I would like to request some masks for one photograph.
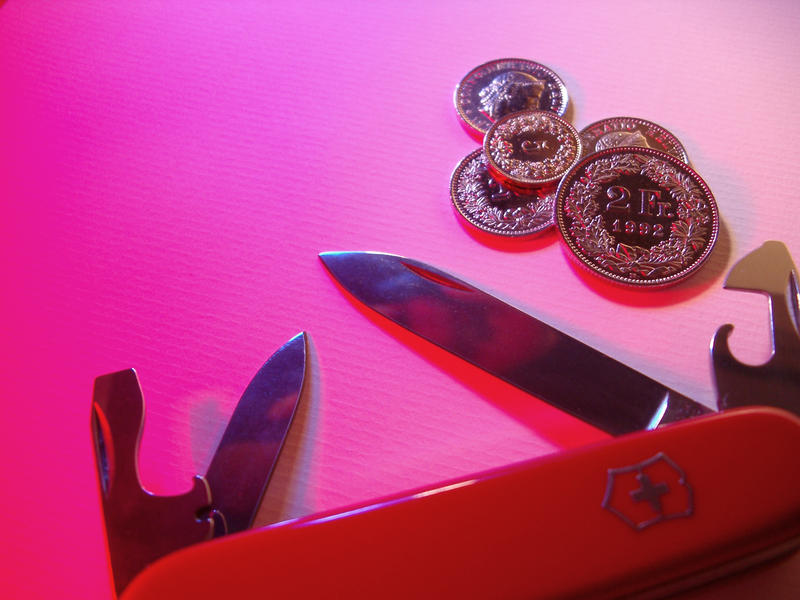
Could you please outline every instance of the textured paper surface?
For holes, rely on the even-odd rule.
[[[378,250],[411,256],[452,272],[707,405],[714,403],[707,344],[720,323],[734,322],[733,349],[742,360],[759,363],[768,353],[766,301],[760,296],[721,289],[730,264],[768,239],[783,240],[798,261],[800,240],[794,175],[800,124],[797,101],[800,10],[795,2],[634,2],[360,3],[12,1],[0,5],[0,169],[3,368],[0,373],[3,512],[6,516],[0,584],[8,597],[109,598],[110,590],[89,431],[89,410],[93,378],[107,372],[135,366],[144,389],[148,409],[140,456],[141,479],[155,493],[187,490],[191,474],[204,471],[233,406],[257,367],[292,335],[304,329],[311,337],[310,381],[258,521],[264,523],[328,509],[586,443],[599,434],[369,314],[349,300],[327,275],[316,255],[325,250]],[[716,196],[723,220],[719,244],[708,264],[686,284],[660,292],[624,291],[573,269],[555,232],[528,242],[487,241],[469,233],[457,219],[448,199],[449,174],[476,145],[457,122],[451,100],[454,84],[479,63],[508,55],[535,59],[561,74],[572,98],[568,116],[578,129],[602,117],[626,115],[651,119],[675,133]],[[797,597],[798,558],[685,596],[689,598]]]

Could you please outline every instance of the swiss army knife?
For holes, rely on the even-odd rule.
[[[136,415],[141,414],[141,396],[131,371],[97,378],[93,421],[109,552],[118,590],[125,599],[246,597],[371,598],[658,598],[798,549],[800,542],[800,348],[797,271],[783,243],[768,242],[733,266],[725,287],[766,293],[770,299],[774,353],[766,365],[748,366],[738,362],[727,347],[732,325],[719,327],[711,350],[720,410],[715,412],[443,271],[406,257],[370,252],[333,252],[320,255],[329,272],[355,299],[402,326],[504,380],[614,436],[605,441],[384,498],[247,531],[277,453],[274,440],[285,435],[291,416],[264,428],[274,432],[271,450],[257,458],[252,491],[230,503],[215,473],[227,473],[247,463],[242,452],[228,465],[199,476],[190,495],[169,500],[146,494],[135,477]],[[272,374],[285,367],[289,373],[278,393],[292,410],[303,381],[298,350],[284,363],[281,350],[265,366]],[[240,404],[271,403],[267,375],[251,401],[248,388]],[[158,508],[180,525],[157,532],[149,519]],[[242,435],[232,433],[229,445],[224,437],[217,454],[226,453]],[[114,447],[116,469],[108,466],[109,445]],[[237,407],[228,429],[240,429]]]

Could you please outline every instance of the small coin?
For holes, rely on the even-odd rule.
[[[460,216],[473,226],[488,233],[509,237],[522,237],[536,235],[550,228],[554,222],[555,186],[525,195],[519,194],[506,188],[495,180],[489,173],[482,148],[474,151],[461,161],[454,171],[451,180],[450,189],[451,199]]]
[[[494,123],[486,133],[483,146],[490,174],[507,187],[522,193],[529,193],[539,187],[556,184],[567,171],[581,158],[581,143],[577,132],[571,124],[550,112],[544,111],[524,111],[507,115]]]
[[[582,143],[584,156],[611,147],[631,146],[651,148],[665,152],[674,156],[688,164],[688,156],[680,141],[670,132],[657,124],[643,119],[630,117],[613,117],[600,120],[589,125],[579,132]]]
[[[618,283],[641,288],[663,286],[679,282],[695,272],[709,256],[717,240],[719,229],[718,208],[710,189],[698,174],[682,161],[667,153],[647,148],[624,147],[607,149],[584,157],[559,183],[556,199],[556,225],[572,254],[581,264],[597,274]]]
[[[477,67],[468,73],[457,85],[454,95],[455,107],[464,126],[473,137],[480,140],[493,122],[508,114],[522,110],[545,110],[553,112],[561,116],[565,114],[568,102],[568,96],[565,84],[557,74],[543,65],[529,60],[509,58],[491,61]]]

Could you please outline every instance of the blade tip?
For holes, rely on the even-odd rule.
[[[304,352],[307,347],[309,334],[304,330],[302,330],[291,338],[286,342],[285,347],[297,345],[302,345]]]
[[[335,263],[346,255],[350,255],[354,252],[346,251],[326,251],[324,252],[320,252],[318,255],[324,266],[330,270],[334,267]]]
[[[324,261],[331,258],[341,255],[348,254],[352,254],[352,251],[323,251],[318,254],[319,258]]]

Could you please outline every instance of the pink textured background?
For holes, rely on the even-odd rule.
[[[360,2],[131,2],[14,0],[0,4],[0,268],[2,325],[0,507],[6,519],[0,547],[0,590],[9,598],[110,598],[110,590],[89,430],[89,407],[94,376],[129,367],[138,369],[148,405],[140,459],[143,483],[156,493],[180,493],[194,473],[204,471],[237,397],[263,360],[299,330],[311,334],[311,380],[259,519],[263,523],[332,508],[584,443],[600,435],[359,309],[330,280],[316,256],[323,250],[370,249],[408,255],[452,271],[709,406],[715,401],[706,348],[713,332],[725,321],[737,324],[733,345],[741,358],[757,363],[768,354],[766,304],[760,296],[722,290],[721,283],[731,263],[769,238],[783,240],[800,261],[800,227],[796,199],[800,9],[796,2],[494,2],[490,3]],[[661,293],[617,290],[573,270],[553,232],[531,242],[493,242],[471,235],[458,222],[447,198],[450,172],[476,146],[455,119],[451,98],[456,81],[480,62],[506,56],[533,58],[560,73],[572,95],[569,116],[578,129],[604,116],[631,115],[657,121],[677,135],[718,199],[724,230],[708,266],[686,283]],[[688,598],[795,598],[800,592],[798,557],[681,597]]]

